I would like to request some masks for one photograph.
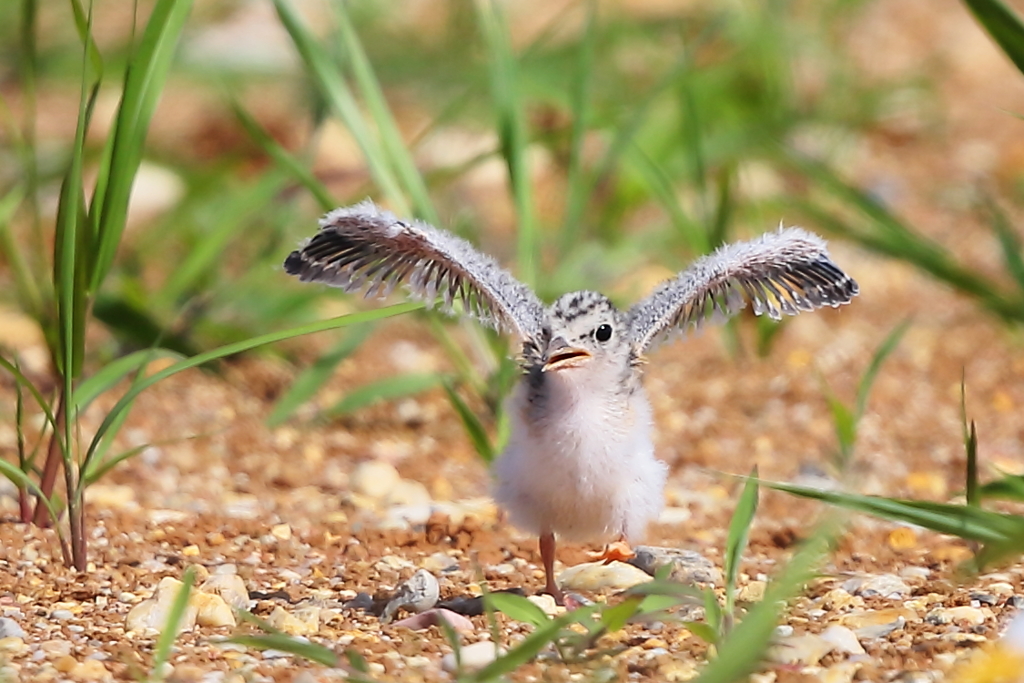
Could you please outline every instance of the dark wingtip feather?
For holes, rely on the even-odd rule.
[[[303,265],[303,260],[299,249],[291,252],[284,262],[284,268],[286,273],[290,275],[299,275]]]

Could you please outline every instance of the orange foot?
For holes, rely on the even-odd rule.
[[[616,561],[627,561],[636,555],[625,540],[620,540],[607,545],[601,553],[589,553],[591,561],[602,561],[606,565]]]

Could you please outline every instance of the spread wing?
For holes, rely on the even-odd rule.
[[[789,228],[766,234],[751,241],[725,245],[713,253],[698,260],[675,278],[666,282],[628,311],[627,318],[632,341],[639,353],[648,348],[660,333],[673,329],[697,328],[708,318],[725,318],[737,312],[750,300],[757,315],[766,314],[777,321],[784,314],[791,315],[825,306],[837,307],[850,301],[859,291],[857,283],[831,261],[823,238],[798,228]]]
[[[289,255],[284,264],[285,271],[305,282],[321,282],[350,292],[365,290],[365,296],[385,296],[399,283],[406,284],[412,295],[451,312],[458,301],[463,312],[485,323],[526,338],[534,337],[541,332],[544,307],[530,289],[500,267],[494,259],[478,251],[463,239],[419,221],[403,221],[368,200],[353,206],[334,210],[321,219],[319,232],[300,248]]]

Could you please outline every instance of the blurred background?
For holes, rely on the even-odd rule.
[[[686,476],[703,477],[701,468],[745,472],[755,461],[777,476],[834,474],[835,429],[827,395],[850,399],[878,346],[903,320],[911,323],[878,379],[858,442],[864,490],[945,498],[961,478],[960,381],[964,376],[992,464],[1020,470],[1024,432],[1014,417],[1024,397],[1019,325],[1024,318],[1024,276],[1017,223],[1024,197],[1024,79],[962,4],[911,0],[504,2],[421,0],[345,3],[268,0],[198,2],[186,19],[145,136],[124,229],[85,323],[85,377],[132,351],[159,345],[185,357],[298,324],[380,306],[294,282],[280,269],[283,258],[329,208],[372,197],[399,214],[417,216],[459,233],[494,255],[548,300],[573,288],[603,289],[624,306],[719,244],[795,223],[829,236],[835,259],[861,282],[862,296],[847,308],[776,325],[748,317],[656,353],[648,374],[661,428],[660,454]],[[202,484],[245,492],[259,482],[319,481],[342,491],[353,460],[382,457],[438,498],[485,493],[486,467],[503,440],[502,399],[516,376],[507,341],[468,325],[418,313],[395,321],[303,338],[233,356],[161,388],[119,435],[123,448],[164,438]],[[76,123],[93,82],[98,84],[80,154],[85,197],[99,178],[118,112],[125,66],[139,50],[153,3],[97,3],[74,17],[68,3],[25,1],[0,5],[0,348],[45,390],[55,387],[54,305],[47,300],[61,183],[75,150]],[[210,449],[233,474],[220,485],[204,472],[192,451]],[[182,490],[166,484],[150,493],[168,505]],[[283,466],[272,457],[299,449],[309,458]],[[95,50],[83,50],[82,29],[91,22]],[[15,429],[4,426],[3,444],[13,446]],[[201,446],[179,440],[214,433]]]

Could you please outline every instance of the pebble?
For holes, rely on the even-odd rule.
[[[942,625],[954,622],[964,622],[972,626],[978,626],[982,624],[986,621],[986,615],[984,611],[978,608],[969,606],[958,606],[950,608],[937,608],[928,613],[925,618],[926,622],[933,625]]]
[[[623,590],[639,584],[651,581],[650,575],[633,565],[615,561],[609,564],[599,562],[583,563],[566,569],[559,575],[558,582],[561,587],[566,590],[573,590],[594,591],[602,589]]]
[[[459,566],[458,561],[443,552],[436,552],[424,559],[421,563],[421,567],[429,572],[442,573],[457,570]]]
[[[51,611],[50,618],[60,621],[68,620],[74,618],[74,613],[69,610],[63,609],[59,609]]]
[[[911,610],[904,608],[894,608],[890,609],[853,612],[840,618],[841,624],[853,630],[859,639],[869,639],[883,637],[897,630],[901,630],[908,621],[919,621],[917,614]]]
[[[111,673],[101,661],[94,659],[86,659],[85,661],[75,664],[68,672],[73,679],[89,682],[94,681],[112,681],[113,677]]]
[[[401,479],[395,467],[389,463],[379,460],[371,460],[360,463],[353,471],[350,477],[350,485],[353,491],[359,494],[378,500],[385,498],[398,484]]]
[[[320,611],[318,607],[309,606],[292,613],[277,605],[267,618],[267,622],[273,627],[289,635],[300,636],[315,635],[319,630],[319,619]]]
[[[444,608],[434,608],[411,616],[394,623],[393,627],[401,627],[416,631],[422,630],[437,625],[443,621],[455,630],[468,633],[476,630],[473,622],[466,617]]]
[[[837,651],[852,655],[864,655],[865,651],[854,632],[845,626],[837,624],[832,624],[825,629],[821,636],[823,639],[832,644]]]
[[[559,607],[552,595],[546,594],[532,595],[527,598],[529,601],[537,606],[548,616],[553,617],[565,611],[565,607]]]
[[[825,609],[840,610],[844,610],[851,607],[864,607],[864,601],[862,597],[852,595],[847,591],[841,588],[835,588],[824,595],[822,599],[822,605]]]
[[[200,587],[200,591],[220,596],[230,606],[237,609],[249,609],[249,594],[244,581],[241,577],[233,573],[222,573],[218,572],[210,576]]]
[[[767,583],[764,581],[757,581],[755,580],[742,587],[738,592],[737,599],[742,602],[751,603],[763,601]]]
[[[629,560],[630,564],[653,576],[659,568],[670,564],[672,568],[669,576],[671,580],[687,584],[701,583],[706,584],[722,585],[723,581],[722,574],[713,562],[697,552],[672,548],[649,546],[638,546],[634,548],[635,556]]]
[[[25,643],[22,637],[16,636],[7,636],[0,639],[0,662],[9,656],[17,656],[25,654],[28,650],[28,646]],[[4,680],[0,677],[0,681]]]
[[[803,634],[781,639],[771,648],[769,656],[772,661],[780,664],[814,666],[827,654],[835,649],[835,645],[822,636],[813,634]]]
[[[911,587],[904,582],[900,577],[893,574],[881,574],[868,577],[854,577],[843,583],[842,588],[852,594],[864,597],[881,597],[891,599],[897,599],[909,595],[912,591]]]
[[[439,597],[439,585],[437,579],[429,572],[424,569],[418,569],[410,579],[399,586],[395,594],[385,607],[381,617],[382,623],[390,623],[399,609],[403,609],[417,613],[425,611],[437,604]]]
[[[460,651],[461,667],[463,671],[473,671],[483,668],[495,660],[504,651],[496,646],[492,641],[485,640],[462,647]],[[448,653],[442,659],[442,669],[449,673],[455,673],[459,667],[454,653]]]
[[[173,577],[164,577],[159,583],[154,596],[135,605],[128,613],[126,620],[126,628],[133,631],[144,632],[148,630],[161,631],[166,625],[173,603],[184,584]],[[192,629],[196,625],[199,609],[196,599],[199,591],[194,591],[178,625],[178,632]],[[200,598],[207,610],[207,617],[214,619],[210,611],[220,609]],[[218,596],[213,596],[222,603],[223,599]]]
[[[384,499],[385,505],[392,507],[429,508],[432,498],[426,486],[420,482],[403,479],[394,484]]]
[[[236,621],[232,607],[219,595],[195,590],[190,597],[190,605],[196,609],[196,623],[201,626],[210,627],[232,627],[236,625]]]
[[[0,619],[0,639],[11,637],[21,638],[25,638],[25,633],[14,619],[4,617]]]
[[[44,641],[39,644],[40,650],[53,657],[70,655],[73,647],[69,641],[57,639]]]

